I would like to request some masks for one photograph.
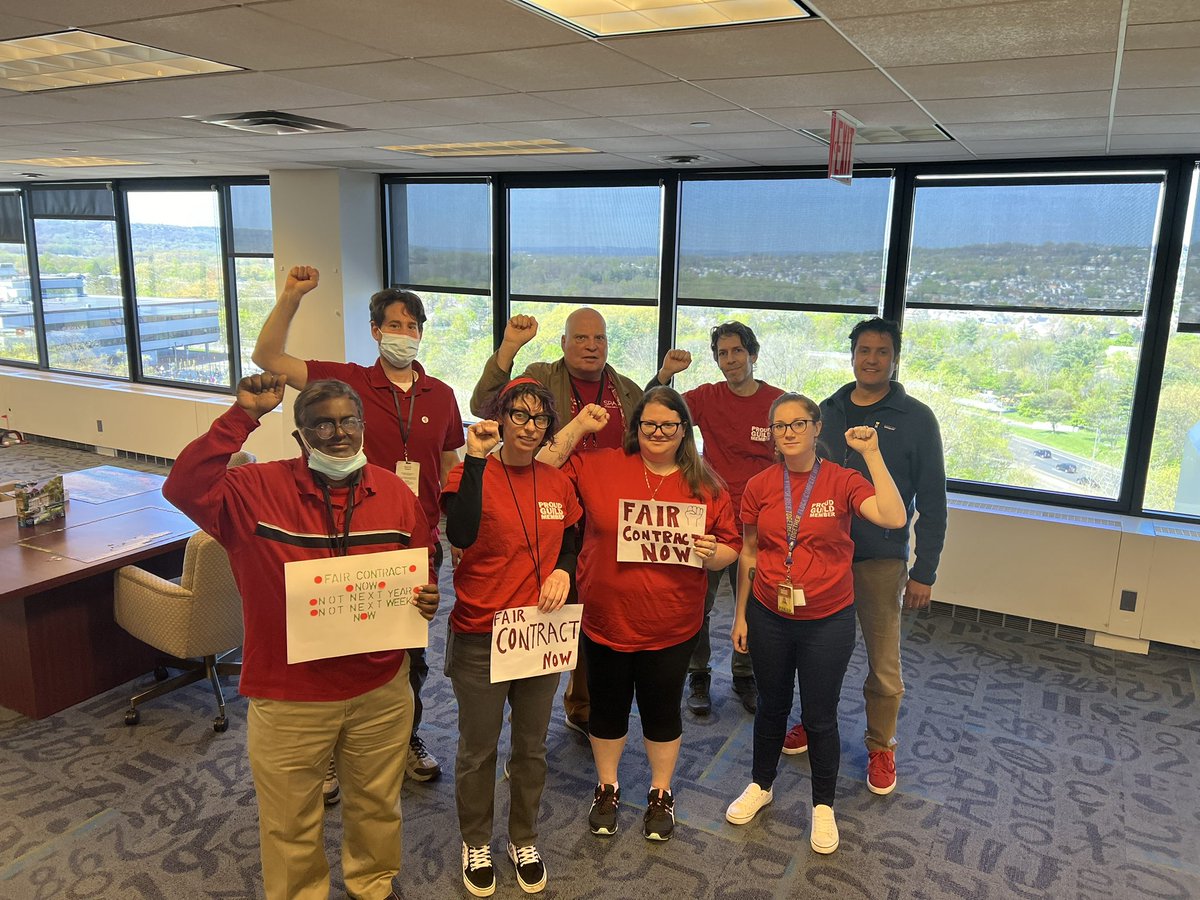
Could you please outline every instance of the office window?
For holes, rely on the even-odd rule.
[[[34,313],[29,276],[28,258],[24,230],[22,196],[18,191],[0,191],[0,359],[29,363],[38,363]]]
[[[228,187],[230,232],[228,246],[232,257],[234,277],[233,291],[234,307],[237,311],[241,375],[254,374],[262,371],[251,361],[251,355],[262,326],[276,298],[270,192],[268,184],[235,184]]]
[[[163,191],[130,191],[126,195],[130,232],[130,246],[134,269],[134,295],[143,378],[230,387],[233,378],[229,359],[218,194],[215,190]]]
[[[1175,300],[1175,310],[1158,401],[1144,504],[1144,509],[1200,517],[1200,230],[1196,226],[1197,186],[1200,181],[1200,166],[1193,170],[1187,228]]]
[[[681,185],[678,292],[681,304],[693,300],[751,301],[771,304],[853,308],[870,313],[878,308],[882,294],[892,181],[889,177],[856,177],[850,186],[819,178],[742,179],[685,181]]]
[[[1136,374],[1142,350],[1144,321],[1162,190],[1162,173],[1076,180],[1025,178],[1021,182],[964,184],[932,177],[918,179],[914,202],[900,378],[913,394],[931,406],[942,424],[949,478],[1114,500],[1120,492]]]
[[[469,417],[469,398],[492,348],[491,252],[490,185],[486,180],[463,181],[400,181],[387,184],[387,206],[390,285],[415,291],[422,299],[428,316],[418,360],[428,372],[453,387],[463,417]]]
[[[129,359],[112,190],[106,186],[66,186],[41,186],[30,190],[29,197],[38,262],[40,294],[46,333],[49,368],[125,378],[129,377]]]

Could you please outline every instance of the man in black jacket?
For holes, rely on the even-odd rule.
[[[903,529],[885,530],[856,517],[853,521],[855,605],[868,657],[868,673],[863,690],[866,705],[869,790],[877,794],[889,794],[896,786],[894,755],[896,725],[904,689],[900,661],[900,609],[927,609],[944,541],[947,518],[945,465],[938,421],[929,407],[908,396],[902,384],[892,380],[901,350],[901,334],[896,322],[875,318],[858,323],[850,332],[851,358],[855,379],[821,403],[822,439],[832,461],[858,469],[868,477],[862,457],[847,450],[843,433],[852,426],[869,425],[878,430],[880,451],[908,509],[908,521]],[[802,752],[808,743],[801,724],[790,730],[784,752]],[[915,512],[919,514],[915,527],[916,554],[913,566],[909,569],[909,529]]]

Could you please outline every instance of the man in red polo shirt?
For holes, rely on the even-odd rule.
[[[735,517],[740,509],[742,494],[748,480],[772,464],[775,458],[768,417],[771,404],[784,391],[753,377],[760,346],[752,328],[732,320],[710,329],[711,354],[724,376],[724,381],[704,384],[682,394],[703,439],[703,457],[727,484]],[[711,710],[710,687],[711,683],[709,619],[722,578],[727,577],[732,591],[736,594],[738,566],[737,560],[724,569],[709,572],[704,621],[689,666],[688,708],[697,715],[708,715]],[[757,697],[750,656],[734,648],[731,660],[732,687],[747,711],[755,712]],[[658,374],[648,387],[669,383],[674,376],[691,365],[691,353],[673,348],[666,355]]]
[[[363,400],[364,450],[370,463],[397,473],[416,495],[426,516],[435,546],[434,571],[441,567],[442,549],[438,536],[440,490],[450,470],[458,463],[457,449],[465,444],[462,422],[452,388],[428,374],[415,359],[427,318],[420,298],[413,292],[389,289],[375,293],[370,300],[371,335],[379,345],[380,356],[371,368],[351,363],[299,359],[285,352],[288,331],[304,296],[319,285],[319,271],[311,266],[295,266],[289,272],[285,286],[261,330],[252,358],[265,372],[287,375],[287,385],[301,391],[309,381],[336,379],[351,385]],[[410,650],[410,679],[414,695],[414,716],[407,770],[409,780],[430,781],[441,775],[440,766],[418,734],[423,708],[419,694],[429,672],[423,649]],[[327,803],[337,803],[338,784],[331,769],[326,794]]]

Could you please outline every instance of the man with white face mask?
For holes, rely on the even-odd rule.
[[[436,568],[441,566],[442,549],[438,536],[440,488],[458,460],[457,449],[465,444],[463,426],[452,388],[426,373],[416,357],[427,318],[420,298],[414,292],[390,289],[377,292],[370,299],[371,336],[379,344],[379,357],[371,368],[352,363],[300,359],[285,352],[288,331],[304,296],[318,287],[320,274],[314,266],[294,266],[289,272],[284,288],[262,328],[252,358],[266,372],[286,375],[288,385],[298,390],[314,380],[336,379],[351,385],[362,399],[365,430],[363,447],[369,462],[397,473],[417,496],[434,538]],[[441,776],[440,766],[418,734],[423,708],[419,694],[429,672],[423,650],[412,650],[410,676],[416,702],[407,774],[410,780],[429,781]],[[339,786],[331,770],[326,797],[328,803],[337,803]]]

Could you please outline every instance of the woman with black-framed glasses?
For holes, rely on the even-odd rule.
[[[560,470],[535,460],[535,454],[552,440],[558,422],[552,394],[533,378],[517,378],[502,389],[491,403],[487,418],[467,428],[467,458],[451,472],[442,493],[449,542],[464,551],[454,573],[455,595],[446,650],[446,670],[458,699],[459,729],[455,790],[462,842],[463,884],[472,895],[490,896],[496,883],[491,856],[497,752],[506,702],[511,708],[511,789],[507,851],[521,888],[530,894],[542,890],[547,883],[546,869],[536,845],[538,813],[546,775],[546,734],[560,675],[555,673],[493,683],[491,679],[491,649],[494,615],[503,610],[534,606],[546,612],[560,608],[567,598],[576,555],[575,525],[581,514],[572,483]]]
[[[674,830],[673,778],[682,734],[680,707],[688,664],[703,621],[708,569],[722,569],[737,559],[738,535],[727,491],[696,450],[690,413],[679,393],[660,386],[646,393],[627,421],[622,449],[603,449],[572,457],[563,470],[574,480],[586,518],[578,569],[579,596],[584,605],[581,642],[588,665],[588,686],[591,697],[590,738],[598,778],[588,823],[593,835],[615,834],[620,795],[618,767],[625,746],[630,712],[636,695],[651,776],[642,833],[649,840],[669,840]],[[581,434],[587,419],[587,409],[559,433],[557,455],[565,455]]]
[[[743,540],[732,638],[735,648],[751,655],[759,696],[755,717],[751,784],[728,807],[725,818],[734,825],[748,824],[773,798],[773,787],[793,700],[793,685],[799,683],[812,777],[811,848],[826,855],[838,849],[839,837],[833,809],[841,752],[837,717],[841,686],[856,641],[850,519],[856,515],[886,529],[904,526],[907,511],[879,451],[876,430],[862,425],[845,433],[847,447],[863,455],[872,481],[853,470],[819,458],[817,443],[821,430],[819,406],[805,396],[786,392],[772,403],[769,422],[780,463],[749,479],[742,499]]]

